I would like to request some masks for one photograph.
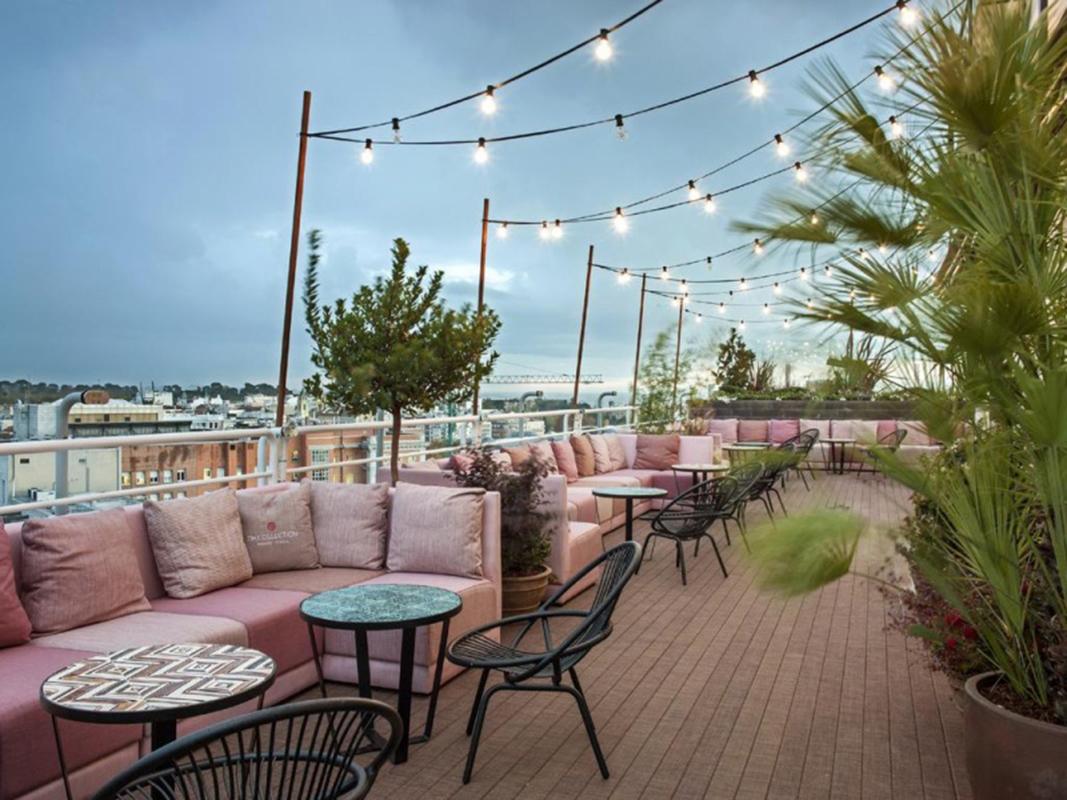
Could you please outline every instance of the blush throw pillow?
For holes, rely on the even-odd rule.
[[[251,560],[254,574],[318,568],[319,561],[312,521],[309,484],[301,484],[270,491],[246,491],[237,494],[238,503],[244,540]]]
[[[591,434],[588,438],[593,450],[595,474],[604,474],[612,471],[611,457],[607,441],[603,435]]]
[[[769,425],[769,430],[770,442],[774,444],[780,444],[799,434],[800,430],[799,420],[795,419],[787,419],[783,420],[775,419],[771,419]]]
[[[0,648],[16,646],[30,641],[31,624],[18,595],[14,573],[10,540],[4,529],[3,522],[0,520]]]
[[[737,418],[719,419],[714,419],[707,420],[707,434],[718,434],[722,437],[720,442],[724,445],[737,443],[738,439],[738,422]]]
[[[310,488],[310,501],[312,525],[320,563],[325,566],[376,570],[384,568],[388,530],[388,508],[389,484],[346,484],[321,481],[308,481]]]
[[[551,443],[547,441],[538,441],[530,445],[530,451],[532,456],[536,456],[541,462],[547,465],[550,473],[555,473],[559,472],[558,466]]]
[[[768,442],[768,420],[740,420],[738,423],[738,433],[737,437],[739,442]]]
[[[603,437],[607,442],[610,458],[612,470],[619,470],[627,468],[627,460],[624,447],[621,440],[617,434],[607,434]]]
[[[576,459],[577,469],[579,477],[588,477],[595,474],[595,459],[592,445],[587,436],[581,435],[571,436],[570,442]]]
[[[511,461],[511,468],[516,469],[531,456],[531,449],[526,445],[520,445],[510,448],[503,448],[503,450],[509,457]]]
[[[830,437],[831,426],[829,420],[803,419],[799,419],[799,425],[801,432],[809,430],[817,430],[819,434],[819,440]]]
[[[118,508],[94,513],[29,520],[22,527],[21,577],[23,604],[35,634],[56,633],[150,609],[125,512]]]
[[[877,441],[878,431],[878,422],[873,420],[853,420],[851,425],[852,433],[852,437],[856,439],[858,444],[872,444]]]
[[[680,445],[680,437],[676,434],[656,435],[638,434],[636,441],[636,456],[633,469],[669,470],[671,466],[678,463],[678,456]]]
[[[571,445],[570,441],[564,440],[560,441],[553,441],[551,445],[559,470],[566,478],[567,482],[572,482],[578,479],[579,476],[575,453]]]
[[[476,578],[483,576],[483,566],[481,541],[485,492],[481,489],[435,487],[401,483],[394,490],[390,524],[387,561],[387,570],[447,574]]]
[[[168,596],[181,599],[193,597],[248,580],[253,574],[252,563],[245,545],[236,493],[229,488],[193,498],[179,498],[161,502],[149,501],[144,504],[145,521],[156,564]]]

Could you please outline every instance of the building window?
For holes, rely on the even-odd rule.
[[[186,469],[179,469],[175,471],[175,480],[180,482],[186,480]]]
[[[149,482],[154,485],[159,483],[159,474],[157,470],[153,470],[149,472]]]
[[[19,460],[20,465],[29,465],[30,463],[30,458],[26,457],[20,457]]]
[[[141,486],[145,484],[145,473],[142,471],[138,471],[134,473],[134,480],[136,486]]]
[[[131,476],[129,472],[121,472],[121,485],[124,487],[128,487],[131,482]]]
[[[310,459],[312,465],[321,464],[330,464],[330,448],[311,448]],[[329,481],[329,469],[317,469],[312,471],[311,476],[313,481]]]
[[[203,479],[206,480],[210,479],[212,476],[212,468],[204,468],[203,473]]]
[[[221,467],[216,470],[217,477],[221,478],[226,477],[227,473],[225,467]]]

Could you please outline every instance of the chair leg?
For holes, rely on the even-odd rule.
[[[771,487],[770,491],[778,501],[781,508],[784,516],[788,516],[788,513],[781,495],[776,489],[772,488]]]
[[[729,529],[726,523],[726,519],[724,516],[721,520],[724,531],[726,541],[727,545],[732,545]]]
[[[469,737],[472,733],[474,726],[476,714],[489,676],[489,669],[483,669],[478,685],[472,706],[465,734]]]
[[[597,764],[603,778],[608,779],[610,775],[606,761],[598,740],[594,723],[584,695],[580,689],[560,684],[560,689],[566,691],[574,697],[578,705]],[[574,677],[572,670],[572,678]]]
[[[765,493],[760,496],[760,499],[765,507],[772,522],[773,522],[774,518],[774,510],[768,498],[768,493]]]
[[[806,490],[810,492],[810,487],[808,483],[807,478],[804,473],[802,469],[798,468],[796,471],[801,478]]]
[[[741,538],[747,552],[752,553],[747,539],[747,535],[745,527],[739,519],[735,518],[730,518],[735,521],[741,533]],[[723,527],[728,530],[726,523],[726,519],[723,519]]]
[[[505,684],[497,684],[484,693],[478,703],[470,745],[462,780],[463,784],[469,784],[482,730],[486,711],[489,701],[494,693],[502,689],[507,688]]]
[[[714,538],[708,533],[703,534],[708,538],[712,546],[724,577],[724,578],[728,577],[728,573]]]
[[[687,578],[684,549],[680,541],[676,542],[677,554],[677,562],[681,569],[682,580],[683,586],[687,586]]]

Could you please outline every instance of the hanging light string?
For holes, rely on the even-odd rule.
[[[664,0],[653,0],[627,17],[611,26],[602,29],[596,34],[516,74],[490,85],[485,89],[470,93],[458,98],[444,102],[423,110],[392,118],[388,120],[339,129],[323,131],[307,134],[319,138],[325,138],[347,133],[354,133],[390,127],[395,131],[399,131],[399,124],[436,113],[473,100],[490,96],[496,91],[531,75],[592,44],[600,46],[604,42],[608,42],[608,36],[640,17],[660,4]],[[606,61],[598,52],[597,57]],[[607,56],[610,57],[610,45]]]
[[[481,148],[488,144],[535,138],[610,124],[622,129],[624,120],[660,110],[689,101],[747,80],[752,85],[762,87],[759,76],[779,68],[820,49],[873,23],[890,13],[908,8],[908,0],[898,0],[894,4],[845,29],[760,69],[754,69],[702,89],[630,112],[574,124],[498,136],[431,140],[412,140],[395,138],[391,141],[373,142],[381,145],[441,146],[476,145]],[[363,144],[372,140],[345,135],[367,130],[371,127],[393,126],[395,132],[399,132],[399,123],[415,115],[399,118],[374,125],[309,133],[307,137],[336,141]],[[485,90],[421,113],[429,113],[487,94]]]

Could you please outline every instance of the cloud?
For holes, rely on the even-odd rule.
[[[457,262],[434,265],[434,269],[443,271],[445,284],[477,285],[479,278],[479,265],[471,262]],[[518,276],[510,271],[487,266],[486,271],[486,288],[500,292],[509,293]]]

